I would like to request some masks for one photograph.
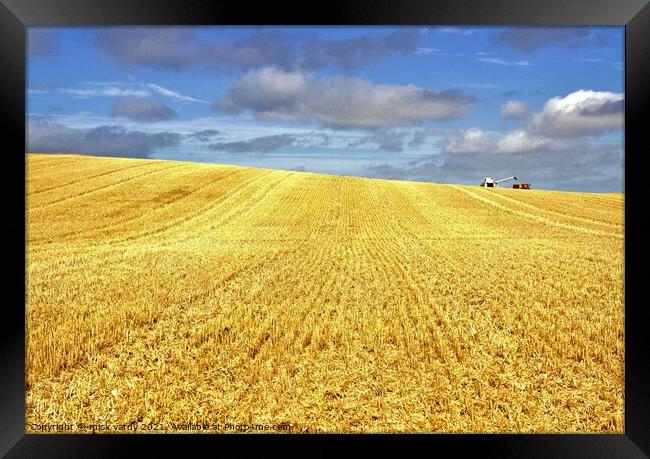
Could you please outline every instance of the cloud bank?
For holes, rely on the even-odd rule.
[[[264,153],[280,149],[280,148],[293,145],[296,141],[296,137],[286,134],[277,135],[265,136],[242,141],[215,143],[208,145],[211,150],[228,152],[231,153],[251,153],[255,152],[260,153]]]
[[[180,142],[180,135],[170,132],[152,133],[130,130],[117,125],[106,125],[88,129],[74,129],[46,119],[33,119],[28,122],[27,131],[27,148],[29,152],[77,153],[106,156],[148,158],[155,148],[174,146]]]
[[[420,39],[420,33],[415,30],[401,30],[379,35],[361,35],[354,37],[335,39],[305,39],[299,35],[284,32],[259,30],[240,38],[220,38],[202,39],[191,28],[129,27],[125,28],[107,28],[96,31],[95,40],[98,48],[115,63],[124,68],[145,67],[178,71],[193,68],[202,68],[216,70],[249,70],[266,66],[274,66],[285,69],[303,68],[313,70],[328,67],[349,70],[377,62],[390,55],[415,53]]]
[[[189,138],[197,140],[201,142],[207,142],[221,133],[217,130],[211,129],[203,129],[205,130],[196,131],[188,135]]]

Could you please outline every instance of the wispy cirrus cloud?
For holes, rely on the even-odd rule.
[[[604,60],[600,58],[580,58],[576,61],[583,63],[600,63],[604,62]]]
[[[155,94],[166,97],[182,101],[209,104],[208,101],[188,96],[172,90],[161,85],[153,83],[111,82],[84,82],[75,87],[59,88],[50,89],[42,88],[28,88],[29,93],[34,94],[52,94],[52,93],[79,98],[106,97],[150,97]]]
[[[442,27],[432,29],[440,33],[460,35],[466,36],[473,35],[475,31],[474,29],[454,27]]]
[[[546,47],[553,46],[563,46],[571,48],[576,48],[590,44],[603,45],[604,41],[601,35],[594,33],[585,27],[509,27],[496,34],[493,38],[493,42],[498,45],[507,47],[520,52],[533,52]]]
[[[442,50],[438,48],[422,47],[417,47],[415,54],[431,55],[440,53]]]
[[[146,90],[130,89],[126,89],[121,87],[111,86],[106,87],[90,88],[58,88],[54,91],[58,94],[80,98],[103,97],[148,97],[152,94]]]
[[[205,100],[195,98],[183,95],[175,91],[173,91],[160,85],[151,83],[148,83],[145,85],[156,93],[160,95],[184,101],[203,103],[208,104],[209,102]]]
[[[480,62],[492,64],[496,64],[506,66],[530,66],[534,65],[527,61],[507,61],[502,59],[496,58],[477,58],[476,61]]]
[[[580,58],[575,61],[582,63],[589,64],[594,64],[612,68],[621,72],[624,68],[624,62],[619,60],[613,60],[598,58]]]
[[[415,54],[418,55],[436,56],[441,57],[461,57],[465,55],[463,53],[455,52],[446,52],[441,49],[437,48],[423,47],[419,47],[415,50]]]

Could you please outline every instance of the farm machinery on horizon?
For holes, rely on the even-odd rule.
[[[511,180],[519,180],[514,175],[510,177],[504,178],[499,180],[495,180],[491,177],[486,177],[481,181],[480,186],[483,187],[497,187],[499,183],[505,182]],[[530,183],[514,183],[512,189],[531,189]]]

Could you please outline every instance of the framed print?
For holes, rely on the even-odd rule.
[[[196,2],[59,2],[0,0],[2,118],[7,129],[8,195],[4,224],[8,318],[4,330],[1,452],[9,457],[123,454],[136,443],[247,447],[251,436],[262,445],[290,447],[428,447],[447,452],[476,450],[498,457],[643,457],[648,454],[648,365],[643,286],[648,220],[643,208],[641,121],[646,117],[650,8],[646,2],[464,2],[341,2],[303,11],[277,5],[203,4]],[[15,308],[23,295],[25,310]]]

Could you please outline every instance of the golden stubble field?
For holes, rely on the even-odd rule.
[[[27,154],[26,430],[47,423],[156,424],[166,431],[181,423],[284,424],[296,432],[624,432],[624,195],[501,189],[393,181],[166,161]]]

